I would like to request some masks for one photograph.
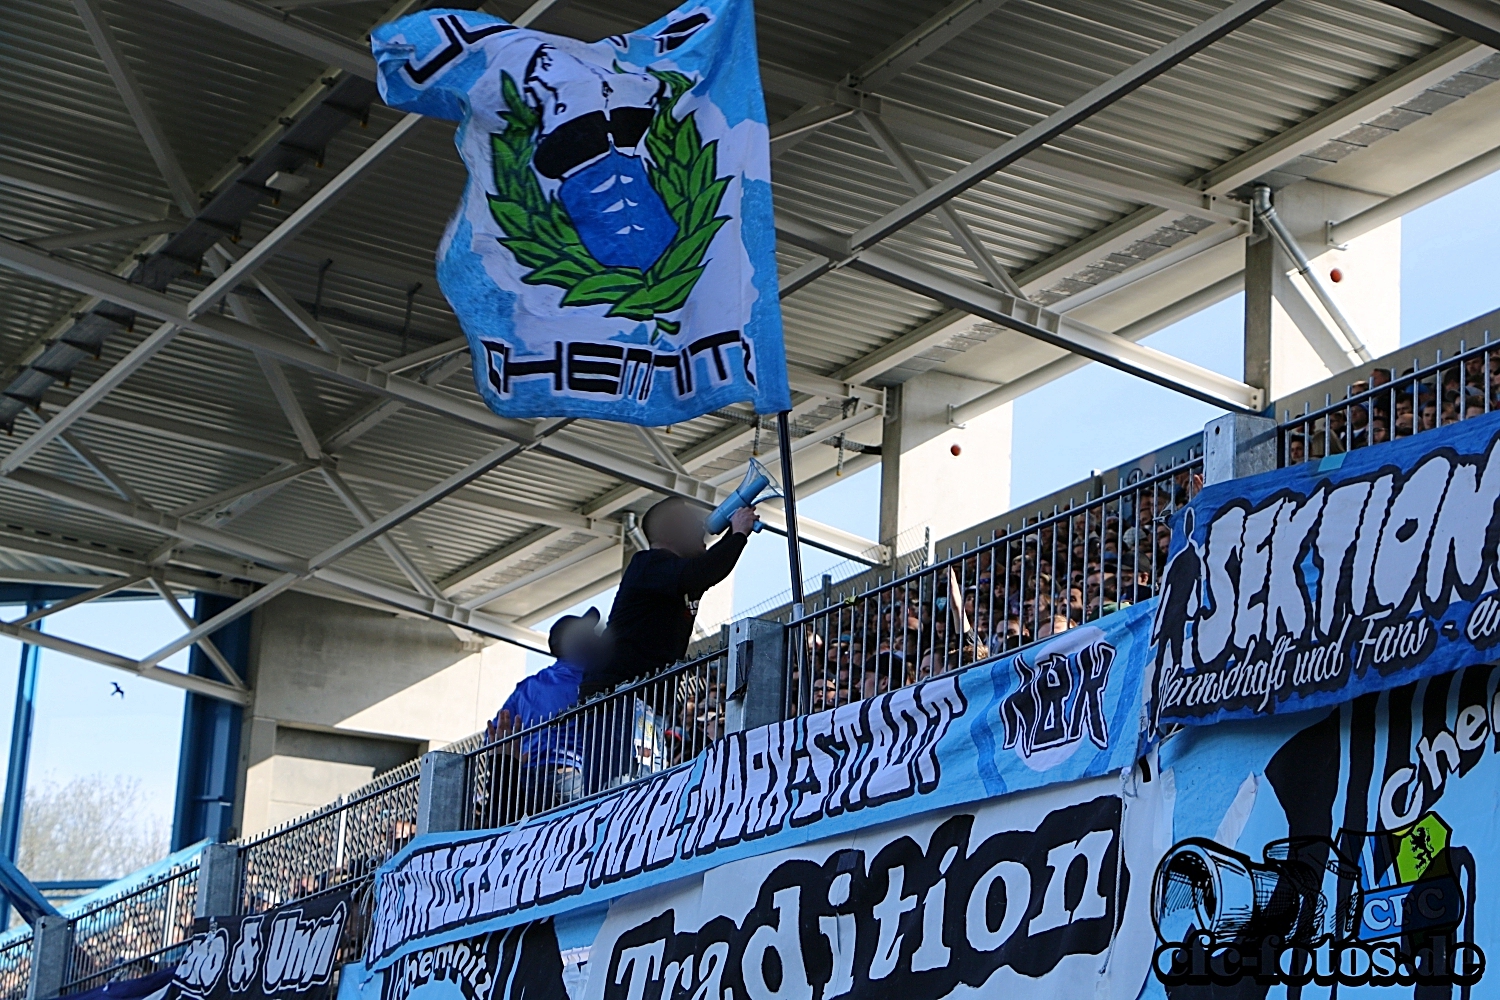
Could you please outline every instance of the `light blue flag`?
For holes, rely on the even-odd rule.
[[[590,43],[520,28],[487,14],[433,9],[384,24],[371,35],[381,94],[391,107],[460,122],[455,139],[470,179],[438,249],[436,273],[470,343],[477,387],[490,408],[506,416],[581,416],[648,425],[673,424],[733,403],[750,401],[759,413],[790,408],[778,296],[768,139],[750,0],[709,0],[684,6],[637,32]]]

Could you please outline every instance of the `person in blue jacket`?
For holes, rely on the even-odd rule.
[[[598,609],[590,608],[584,615],[561,617],[549,631],[549,648],[556,662],[519,682],[487,729],[487,743],[515,735],[521,768],[514,792],[524,800],[510,803],[510,809],[522,816],[569,802],[583,794],[583,755],[575,727],[569,719],[543,726],[578,703],[580,685],[589,666],[608,654],[607,640],[600,634]]]

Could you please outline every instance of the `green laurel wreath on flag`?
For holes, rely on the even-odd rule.
[[[491,136],[496,192],[487,199],[493,216],[506,235],[499,240],[529,272],[521,278],[529,284],[563,288],[562,306],[610,305],[607,315],[656,323],[651,337],[676,334],[681,323],[663,318],[682,307],[705,268],[704,256],[713,238],[730,217],[716,214],[731,179],[716,177],[716,141],[703,143],[692,112],[677,120],[674,113],[677,102],[692,86],[692,80],[678,72],[649,70],[666,84],[670,96],[653,120],[646,136],[648,179],[678,226],[678,233],[649,270],[600,264],[582,243],[565,208],[556,197],[545,194],[531,165],[537,142],[540,114],[527,105],[511,75],[502,74],[502,92],[508,108],[503,132]]]

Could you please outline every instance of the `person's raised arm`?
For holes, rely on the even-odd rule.
[[[701,555],[687,561],[679,578],[679,586],[684,593],[701,593],[724,580],[731,574],[755,524],[755,512],[753,506],[735,511],[731,518],[730,529],[722,538]]]

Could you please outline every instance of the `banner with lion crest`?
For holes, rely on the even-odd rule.
[[[591,43],[521,28],[480,12],[433,9],[392,21],[371,34],[382,97],[394,108],[457,121],[456,142],[470,179],[437,251],[437,276],[470,342],[476,384],[487,405],[502,415],[592,417],[645,425],[672,424],[733,403],[751,402],[758,413],[790,408],[778,296],[767,126],[759,78],[751,0],[713,0],[686,5],[641,30]]]

